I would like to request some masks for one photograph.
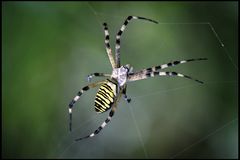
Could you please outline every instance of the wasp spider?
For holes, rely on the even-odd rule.
[[[116,38],[115,53],[115,60],[110,47],[109,39],[110,41],[108,28],[106,23],[103,23],[104,30],[105,36],[105,41],[106,51],[108,55],[112,68],[112,74],[99,73],[95,73],[88,75],[89,83],[94,76],[99,77],[108,77],[106,80],[97,82],[96,83],[92,83],[82,88],[77,94],[74,99],[70,102],[69,107],[69,113],[70,119],[69,126],[70,132],[72,127],[72,109],[74,105],[83,93],[83,92],[87,91],[91,88],[95,87],[100,86],[95,98],[95,111],[98,113],[102,113],[108,111],[110,108],[111,110],[106,120],[102,123],[100,127],[92,133],[87,136],[80,138],[76,139],[76,141],[95,136],[97,134],[109,123],[115,112],[117,104],[123,94],[125,100],[129,103],[131,100],[126,94],[127,82],[132,82],[134,81],[146,79],[150,77],[159,76],[176,76],[190,79],[200,83],[204,83],[203,82],[192,78],[189,76],[175,72],[167,72],[161,71],[162,69],[184,63],[195,61],[206,60],[206,58],[191,59],[178,61],[174,61],[169,63],[156,66],[145,69],[135,72],[133,72],[133,68],[129,64],[121,66],[120,59],[120,40],[121,36],[125,29],[128,23],[133,19],[137,19],[149,21],[157,24],[158,22],[147,18],[135,16],[128,16],[121,28],[117,34]]]

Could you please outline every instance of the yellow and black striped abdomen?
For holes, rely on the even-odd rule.
[[[115,84],[110,81],[106,81],[105,83],[101,85],[96,95],[95,100],[95,111],[99,113],[105,112],[106,111],[111,108],[113,103],[114,103],[114,100],[116,96],[116,84]]]

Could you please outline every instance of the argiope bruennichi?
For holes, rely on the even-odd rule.
[[[116,38],[115,55],[115,60],[110,47],[109,38],[110,40],[108,28],[106,23],[103,23],[105,36],[105,41],[106,51],[108,55],[112,68],[112,74],[98,73],[93,73],[88,76],[88,82],[95,76],[104,77],[108,77],[106,80],[97,82],[96,83],[92,83],[82,88],[77,94],[74,99],[70,102],[69,107],[69,112],[70,118],[69,127],[71,132],[72,124],[72,109],[75,103],[79,99],[83,92],[95,87],[100,86],[95,98],[95,111],[98,113],[103,113],[111,108],[111,110],[108,117],[101,125],[97,130],[89,135],[81,138],[76,139],[76,141],[95,136],[97,134],[104,128],[111,119],[115,112],[117,104],[123,94],[125,100],[129,103],[131,100],[126,94],[127,82],[131,82],[139,80],[146,79],[150,77],[159,76],[176,76],[190,79],[200,83],[204,83],[189,76],[175,72],[165,72],[160,70],[165,68],[193,61],[207,60],[204,58],[192,59],[177,61],[175,61],[157,66],[152,67],[135,72],[133,72],[133,68],[129,64],[121,66],[120,59],[120,40],[121,36],[130,20],[135,19],[139,19],[149,21],[157,24],[158,22],[147,18],[135,16],[128,16],[121,28],[117,34]]]

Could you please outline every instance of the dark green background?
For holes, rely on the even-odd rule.
[[[101,2],[3,2],[2,9],[2,103],[2,154],[4,158],[238,158],[238,153],[238,98],[238,2]],[[157,25],[139,20],[130,23],[121,38],[121,60],[123,64],[130,63],[136,70],[176,60],[205,57],[210,60],[184,64],[166,69],[168,71],[176,71],[204,81],[204,86],[183,78],[159,77],[128,84],[128,95],[133,99],[130,105],[121,99],[118,109],[111,122],[100,134],[93,138],[74,143],[74,139],[91,133],[101,124],[108,114],[95,115],[94,104],[95,88],[82,96],[73,111],[73,133],[68,133],[68,105],[79,89],[87,84],[86,77],[89,73],[98,72],[111,73],[111,67],[104,46],[104,35],[101,23],[108,22],[112,47],[114,48],[114,39],[124,20],[128,15],[136,15],[154,19],[161,23]],[[131,114],[135,116],[136,124]],[[225,47],[220,46],[222,42]],[[143,147],[144,142],[145,152]]]

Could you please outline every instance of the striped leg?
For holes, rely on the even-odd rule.
[[[110,40],[108,28],[106,23],[103,23],[105,36],[105,41],[106,51],[108,55],[110,62],[112,66],[112,68],[116,68],[116,64],[114,60],[114,59],[110,45],[109,40]]]
[[[90,135],[80,138],[79,138],[74,141],[78,141],[83,139],[90,138],[98,134],[107,124],[108,123],[110,122],[115,112],[118,101],[120,98],[122,93],[120,92],[117,98],[116,99],[115,103],[114,103],[110,112],[109,111],[109,115],[107,119],[100,125],[102,126],[99,126],[97,130],[96,130],[92,133]]]
[[[194,61],[207,60],[207,58],[200,58],[196,59],[192,59],[177,61],[175,61],[168,63],[157,66],[151,67],[152,68],[143,69],[147,72],[151,72],[159,70],[173,66],[180,64],[181,64]]]
[[[83,92],[87,91],[91,88],[93,88],[105,82],[106,81],[102,81],[94,83],[88,85],[84,87],[79,91],[75,97],[70,103],[68,107],[69,109],[69,118],[70,116],[69,125],[69,129],[71,132],[72,126],[72,109],[74,105],[79,99]]]
[[[193,78],[189,76],[185,75],[175,72],[150,72],[146,73],[142,72],[141,73],[139,72],[136,74],[131,74],[128,79],[128,81],[135,81],[145,79],[150,77],[161,76],[176,76],[190,79],[202,84],[203,84],[203,82],[199,80]]]
[[[98,73],[93,73],[87,76],[88,83],[89,82],[90,82],[93,77],[110,77],[111,75],[112,74]]]
[[[122,34],[130,20],[135,19],[140,19],[149,21],[154,23],[158,23],[158,22],[147,18],[135,16],[128,16],[121,28],[117,34],[116,39],[115,53],[115,57],[116,61],[115,59],[118,69],[120,66],[120,39]]]

